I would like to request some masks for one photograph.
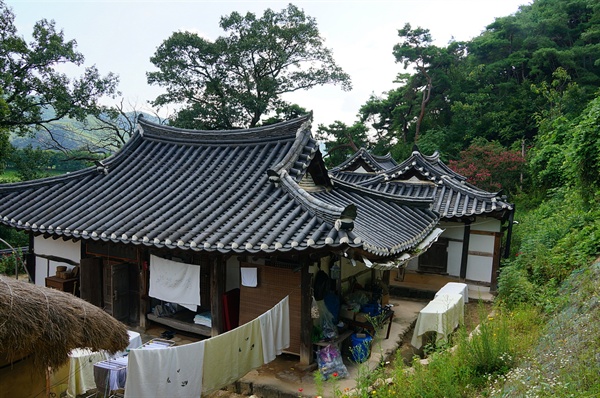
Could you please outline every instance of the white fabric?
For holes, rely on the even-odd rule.
[[[125,398],[180,397],[200,397],[202,389],[203,361],[205,345],[205,341],[161,349],[138,349],[130,351],[125,393]]]
[[[247,323],[227,332],[206,340],[204,362],[209,365],[204,368],[203,379],[203,394],[208,394],[232,383],[253,369],[260,367],[264,364],[260,323],[257,318]]]
[[[241,269],[240,267],[241,275],[241,282],[242,286],[249,287],[257,287],[258,283],[257,278],[257,268],[243,267]]]
[[[276,355],[280,355],[283,349],[290,347],[290,333],[289,310],[289,296],[287,296],[283,299],[271,309],[258,317],[260,323],[264,361],[265,364],[275,359]]]
[[[194,318],[194,323],[197,324],[209,327],[213,326],[212,325],[212,317],[210,312],[204,312],[200,314],[196,314]]]
[[[129,339],[129,344],[127,348],[128,349],[133,349],[141,347],[143,345],[140,333],[133,331],[128,331]]]
[[[140,333],[133,331],[128,331],[129,340],[129,344],[126,350],[125,351],[121,351],[114,354],[113,358],[117,358],[122,357],[126,355],[128,350],[141,347],[143,345]]]
[[[51,385],[59,384],[63,381],[67,382],[66,396],[72,398],[78,395],[83,394],[87,391],[96,388],[94,377],[94,364],[108,358],[108,353],[103,351],[93,351],[89,349],[75,348],[69,354],[69,363],[60,368],[54,372],[51,381]]]
[[[464,303],[468,303],[469,298],[468,297],[468,285],[464,283],[449,282],[436,293],[435,297],[446,294],[461,294],[463,297]]]
[[[164,301],[176,303],[195,312],[201,304],[200,299],[200,266],[176,262],[151,255],[150,264],[150,277],[149,294],[150,296]]]
[[[411,343],[416,348],[420,348],[422,344],[422,337],[426,332],[431,331],[437,332],[437,339],[438,341],[447,337],[464,319],[464,303],[462,294],[449,294],[445,295],[440,295],[433,300],[424,308],[420,312],[417,319]]]

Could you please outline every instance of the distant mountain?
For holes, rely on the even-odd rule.
[[[97,123],[91,116],[88,121],[88,127],[79,121],[67,118],[47,124],[48,130],[40,129],[26,136],[19,136],[13,133],[11,135],[10,142],[17,148],[24,148],[28,146],[38,149],[55,149],[58,147],[64,148],[70,151],[88,147],[96,147],[97,143],[108,137],[109,132],[98,130],[97,132],[89,128]],[[159,119],[152,115],[142,113],[147,120],[159,122]],[[135,118],[135,112],[129,112],[127,117]],[[51,114],[47,116],[51,117]]]

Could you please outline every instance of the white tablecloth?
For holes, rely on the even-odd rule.
[[[59,395],[66,392],[67,397],[73,397],[84,393],[97,387],[94,378],[94,364],[109,358],[109,354],[103,351],[101,352],[78,348],[71,351],[69,355],[69,363],[54,371],[51,378],[51,392]],[[129,344],[128,349],[138,348],[142,346],[142,341],[140,333],[132,331],[128,331],[129,339]],[[115,354],[116,358],[124,355],[126,351]]]
[[[129,339],[129,344],[127,348],[128,350],[138,348],[142,346],[142,341],[140,333],[133,331],[128,331]]]
[[[73,398],[88,391],[96,388],[94,377],[94,364],[108,358],[107,352],[100,352],[78,348],[71,351],[69,355],[69,363],[64,365],[53,373],[51,378],[52,392],[59,394],[66,391],[67,397]]]
[[[468,285],[464,283],[449,282],[436,293],[435,297],[446,294],[462,294],[465,304],[469,302],[468,293]]]
[[[424,308],[419,313],[411,342],[414,347],[420,348],[422,344],[422,336],[427,332],[432,331],[437,332],[437,340],[446,339],[449,334],[464,320],[464,302],[462,294],[448,294],[444,295],[439,295]]]

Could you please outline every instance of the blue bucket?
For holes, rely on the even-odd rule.
[[[351,345],[350,350],[351,354],[351,358],[354,362],[361,363],[367,360],[370,356],[370,352],[372,337],[366,333],[364,337],[360,337],[355,333],[351,335]]]

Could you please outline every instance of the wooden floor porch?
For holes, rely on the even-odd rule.
[[[467,283],[469,290],[469,297],[475,300],[480,299],[487,301],[493,301],[493,295],[488,287],[462,280],[458,278],[446,275],[423,273],[412,270],[404,270],[403,272],[391,271],[389,286],[390,294],[397,297],[402,297],[418,299],[425,299],[429,300],[433,299],[436,292],[449,282],[458,282]]]

